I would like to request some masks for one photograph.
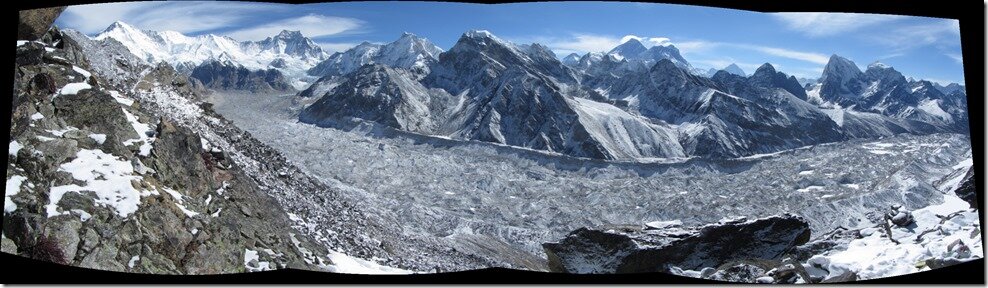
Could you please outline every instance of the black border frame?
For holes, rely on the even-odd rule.
[[[129,283],[184,284],[198,283],[213,284],[274,284],[285,283],[308,284],[387,284],[392,283],[499,284],[605,284],[614,283],[637,284],[737,284],[685,277],[662,273],[607,275],[585,275],[535,272],[497,268],[435,274],[422,274],[398,276],[341,274],[288,269],[253,273],[208,275],[159,275],[104,271],[50,263],[0,252],[5,269],[3,282],[18,284],[125,284]],[[809,0],[796,1],[762,0],[755,1],[721,0],[667,0],[653,3],[702,6],[763,12],[843,12],[905,15],[957,19],[960,24],[965,79],[968,92],[968,108],[975,175],[982,175],[984,168],[985,104],[985,15],[988,3],[927,1],[914,3],[882,0],[869,1]],[[842,284],[985,284],[985,259],[972,261],[939,269],[893,277],[852,282]],[[16,40],[17,13],[22,10],[56,6],[116,2],[111,1],[59,0],[51,1],[14,2],[15,9],[8,10],[6,38]],[[6,69],[2,72],[7,76],[3,80],[9,87],[13,87],[14,69]],[[977,200],[984,206],[984,190],[976,177]],[[337,2],[333,1],[299,1],[271,0],[255,2],[298,3]],[[15,57],[3,58],[6,67],[14,67]],[[465,0],[456,2],[486,4],[492,3]],[[981,227],[985,227],[984,213],[980,211]],[[521,3],[538,1],[501,1],[500,3]],[[9,126],[9,114],[1,119]]]

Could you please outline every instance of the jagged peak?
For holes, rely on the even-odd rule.
[[[829,59],[829,61],[850,61],[850,60],[844,57],[837,54],[832,54]]]
[[[135,27],[125,22],[118,20],[119,21],[115,21],[108,26],[104,31],[113,30],[111,29],[120,28],[133,28],[137,29]]]
[[[276,36],[279,38],[300,38],[304,37],[300,31],[298,30],[289,30],[285,29],[287,30],[283,30]]]
[[[765,63],[760,66],[756,70],[754,74],[771,73],[773,74],[777,72],[773,65],[769,63]]]
[[[98,34],[104,34],[111,31],[118,30],[129,33],[132,32],[139,32],[143,33],[143,30],[127,23],[118,20],[109,25],[109,26]]]
[[[645,48],[644,44],[640,42],[637,38],[627,38],[629,39],[618,46],[625,45],[640,46],[643,48]]]
[[[651,69],[652,71],[661,70],[679,71],[683,70],[681,69],[672,61],[668,59],[663,58],[663,59],[658,60],[655,65],[654,64]]]
[[[849,77],[856,77],[863,74],[863,73],[854,62],[837,54],[833,54],[825,66],[821,79],[822,82],[830,77],[840,75],[840,78],[845,79],[851,79]]]
[[[648,50],[640,41],[634,38],[629,38],[628,40],[612,49],[608,54],[617,54],[623,57],[628,57],[637,55],[644,52]]]

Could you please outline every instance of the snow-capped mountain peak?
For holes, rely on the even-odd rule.
[[[285,39],[299,39],[304,37],[300,31],[296,30],[283,30],[274,38]]]
[[[740,67],[733,63],[721,70],[740,76],[745,77],[747,77],[747,74]]]
[[[340,76],[355,71],[362,65],[374,63],[394,68],[401,68],[421,72],[427,72],[432,64],[436,61],[443,50],[426,39],[405,31],[398,39],[393,42],[384,45],[374,44],[366,41],[346,51],[334,54],[308,71],[309,75],[320,76]]]
[[[562,62],[567,65],[572,66],[578,65],[580,61],[581,57],[579,54],[575,53],[571,53],[562,59]]]
[[[845,80],[857,78],[863,74],[856,64],[852,61],[848,59],[835,54],[833,54],[824,68],[824,71],[821,77],[821,82],[827,81],[828,78],[836,77]]]
[[[115,21],[110,25],[102,31],[99,33],[101,34],[116,30],[140,30],[122,21]]]
[[[630,38],[629,40],[617,46],[607,53],[609,54],[621,56],[622,58],[626,58],[635,57],[643,53],[648,50],[641,42],[634,38]]]

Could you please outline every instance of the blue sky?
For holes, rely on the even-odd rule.
[[[771,63],[783,72],[802,77],[818,78],[831,53],[850,58],[862,68],[877,60],[893,66],[907,76],[941,82],[964,82],[958,24],[957,20],[893,15],[822,13],[765,13],[695,6],[643,3],[599,2],[541,2],[492,5],[442,2],[354,2],[295,5],[239,2],[136,2],[83,5],[69,7],[55,23],[61,27],[72,28],[90,34],[98,33],[115,21],[120,20],[144,29],[178,31],[188,35],[213,34],[227,35],[239,40],[259,40],[276,34],[283,29],[298,30],[332,52],[344,50],[363,41],[385,43],[397,39],[402,32],[411,32],[428,39],[444,49],[449,49],[463,32],[472,29],[488,30],[501,38],[518,43],[541,43],[551,48],[561,57],[573,52],[606,51],[633,36],[648,44],[670,42],[681,50],[685,58],[695,67],[720,69],[734,62],[749,73],[762,63]]]

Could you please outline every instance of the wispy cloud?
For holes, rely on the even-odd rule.
[[[283,30],[298,30],[304,35],[311,38],[335,35],[348,34],[357,32],[363,27],[364,22],[359,19],[311,14],[305,16],[280,20],[257,26],[247,28],[226,33],[226,35],[238,40],[260,40],[277,34]]]
[[[892,58],[900,57],[905,55],[905,53],[901,52],[894,52],[889,54],[883,55],[878,57],[879,60],[891,59]]]
[[[114,3],[69,6],[59,19],[59,24],[65,27],[75,29],[88,34],[94,34],[103,30],[115,21],[122,21],[143,29],[162,31],[175,31],[187,34],[193,34],[217,31],[225,31],[222,34],[238,40],[260,40],[277,34],[283,30],[297,30],[311,38],[358,32],[365,27],[364,22],[359,19],[311,14],[299,17],[292,17],[252,26],[244,27],[245,23],[250,23],[250,15],[263,12],[270,14],[288,11],[285,5],[241,2],[124,2]]]
[[[959,64],[963,64],[963,58],[961,54],[957,53],[947,53],[945,55],[957,62]]]
[[[829,56],[824,54],[812,52],[800,51],[777,47],[740,43],[713,42],[697,40],[673,44],[685,54],[703,55],[716,48],[723,47],[736,48],[754,51],[773,56],[797,60],[824,65],[828,62]]]
[[[162,31],[170,30],[185,33],[195,33],[219,29],[235,27],[244,20],[250,13],[263,11],[270,12],[280,8],[276,5],[239,2],[123,2],[119,3],[94,4],[69,6],[59,18],[59,24],[65,27],[75,29],[88,34],[98,33],[116,21],[123,21],[140,28]]]
[[[959,44],[959,21],[950,19],[942,19],[942,20],[926,23],[910,25],[899,27],[888,32],[875,35],[868,35],[867,39],[895,49],[898,51],[902,51],[922,46],[933,45],[954,45]]]
[[[753,45],[738,44],[737,47],[748,49],[760,52],[766,54],[786,58],[819,64],[824,65],[829,61],[829,56],[824,54],[809,52],[796,51],[782,48]]]
[[[889,22],[903,18],[903,16],[893,15],[871,14],[843,13],[817,12],[786,12],[782,13],[772,13],[774,17],[785,24],[788,29],[799,31],[811,37],[821,37],[835,35],[856,30],[868,26]]]

